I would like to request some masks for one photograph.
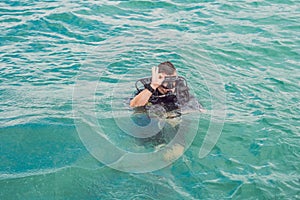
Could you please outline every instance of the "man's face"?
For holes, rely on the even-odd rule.
[[[173,88],[172,89],[168,89],[167,87],[167,83],[163,83],[162,85],[158,87],[158,90],[163,94],[165,94],[169,92],[175,92],[175,83],[175,82],[171,84],[173,84]],[[168,75],[164,73],[162,73],[163,78],[165,78],[169,76],[177,76],[176,70],[172,75]]]

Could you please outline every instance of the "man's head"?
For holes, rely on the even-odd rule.
[[[174,66],[171,62],[167,61],[166,62],[160,63],[158,66],[159,74],[160,72],[163,76],[164,77],[177,76],[176,68]],[[170,91],[174,92],[175,90],[174,88],[170,89],[169,90],[166,86],[170,84],[164,83],[162,85],[158,87],[158,89],[161,93],[165,94]],[[175,82],[171,84],[175,87]]]
[[[176,70],[174,66],[171,62],[167,61],[162,63],[161,62],[158,66],[159,70],[159,73],[166,74],[164,75],[171,76],[175,76],[176,74]]]

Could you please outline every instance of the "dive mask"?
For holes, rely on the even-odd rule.
[[[176,76],[166,76],[164,80],[161,85],[161,87],[163,87],[165,89],[174,89],[176,87],[176,83],[178,79],[178,77]]]

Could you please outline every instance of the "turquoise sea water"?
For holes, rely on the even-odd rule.
[[[299,22],[300,14],[299,1],[294,0],[240,1],[185,1],[179,0],[157,1],[30,1],[11,1],[5,0],[0,2],[0,183],[0,199],[228,199],[300,199],[300,133],[299,129],[300,113],[300,81]],[[76,128],[76,120],[85,120],[95,115],[107,136],[116,144],[129,149],[133,146],[117,133],[114,119],[121,116],[112,116],[111,110],[120,110],[126,115],[126,109],[122,102],[133,94],[135,80],[150,75],[151,67],[167,60],[171,60],[178,69],[179,74],[186,77],[195,95],[208,112],[200,115],[194,140],[183,156],[167,167],[146,173],[127,173],[107,167],[92,156],[82,141]],[[199,158],[199,151],[211,124],[211,116],[218,113],[226,117],[212,125],[222,127],[222,132],[215,146],[207,156]],[[83,108],[84,113],[78,117],[74,108]],[[222,112],[214,105],[226,105],[226,112]],[[93,99],[87,98],[92,91]]]

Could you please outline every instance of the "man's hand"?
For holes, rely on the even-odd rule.
[[[152,94],[152,92],[147,89],[145,89],[141,92],[130,101],[130,107],[132,107],[145,106],[148,102],[148,101]],[[155,90],[161,85],[164,80],[165,76],[164,74],[158,73],[158,67],[152,67],[152,80],[150,86]]]
[[[151,87],[154,89],[158,88],[162,83],[163,82],[165,77],[164,76],[163,74],[159,73],[159,70],[157,66],[153,66],[155,67],[152,67],[152,76]]]

